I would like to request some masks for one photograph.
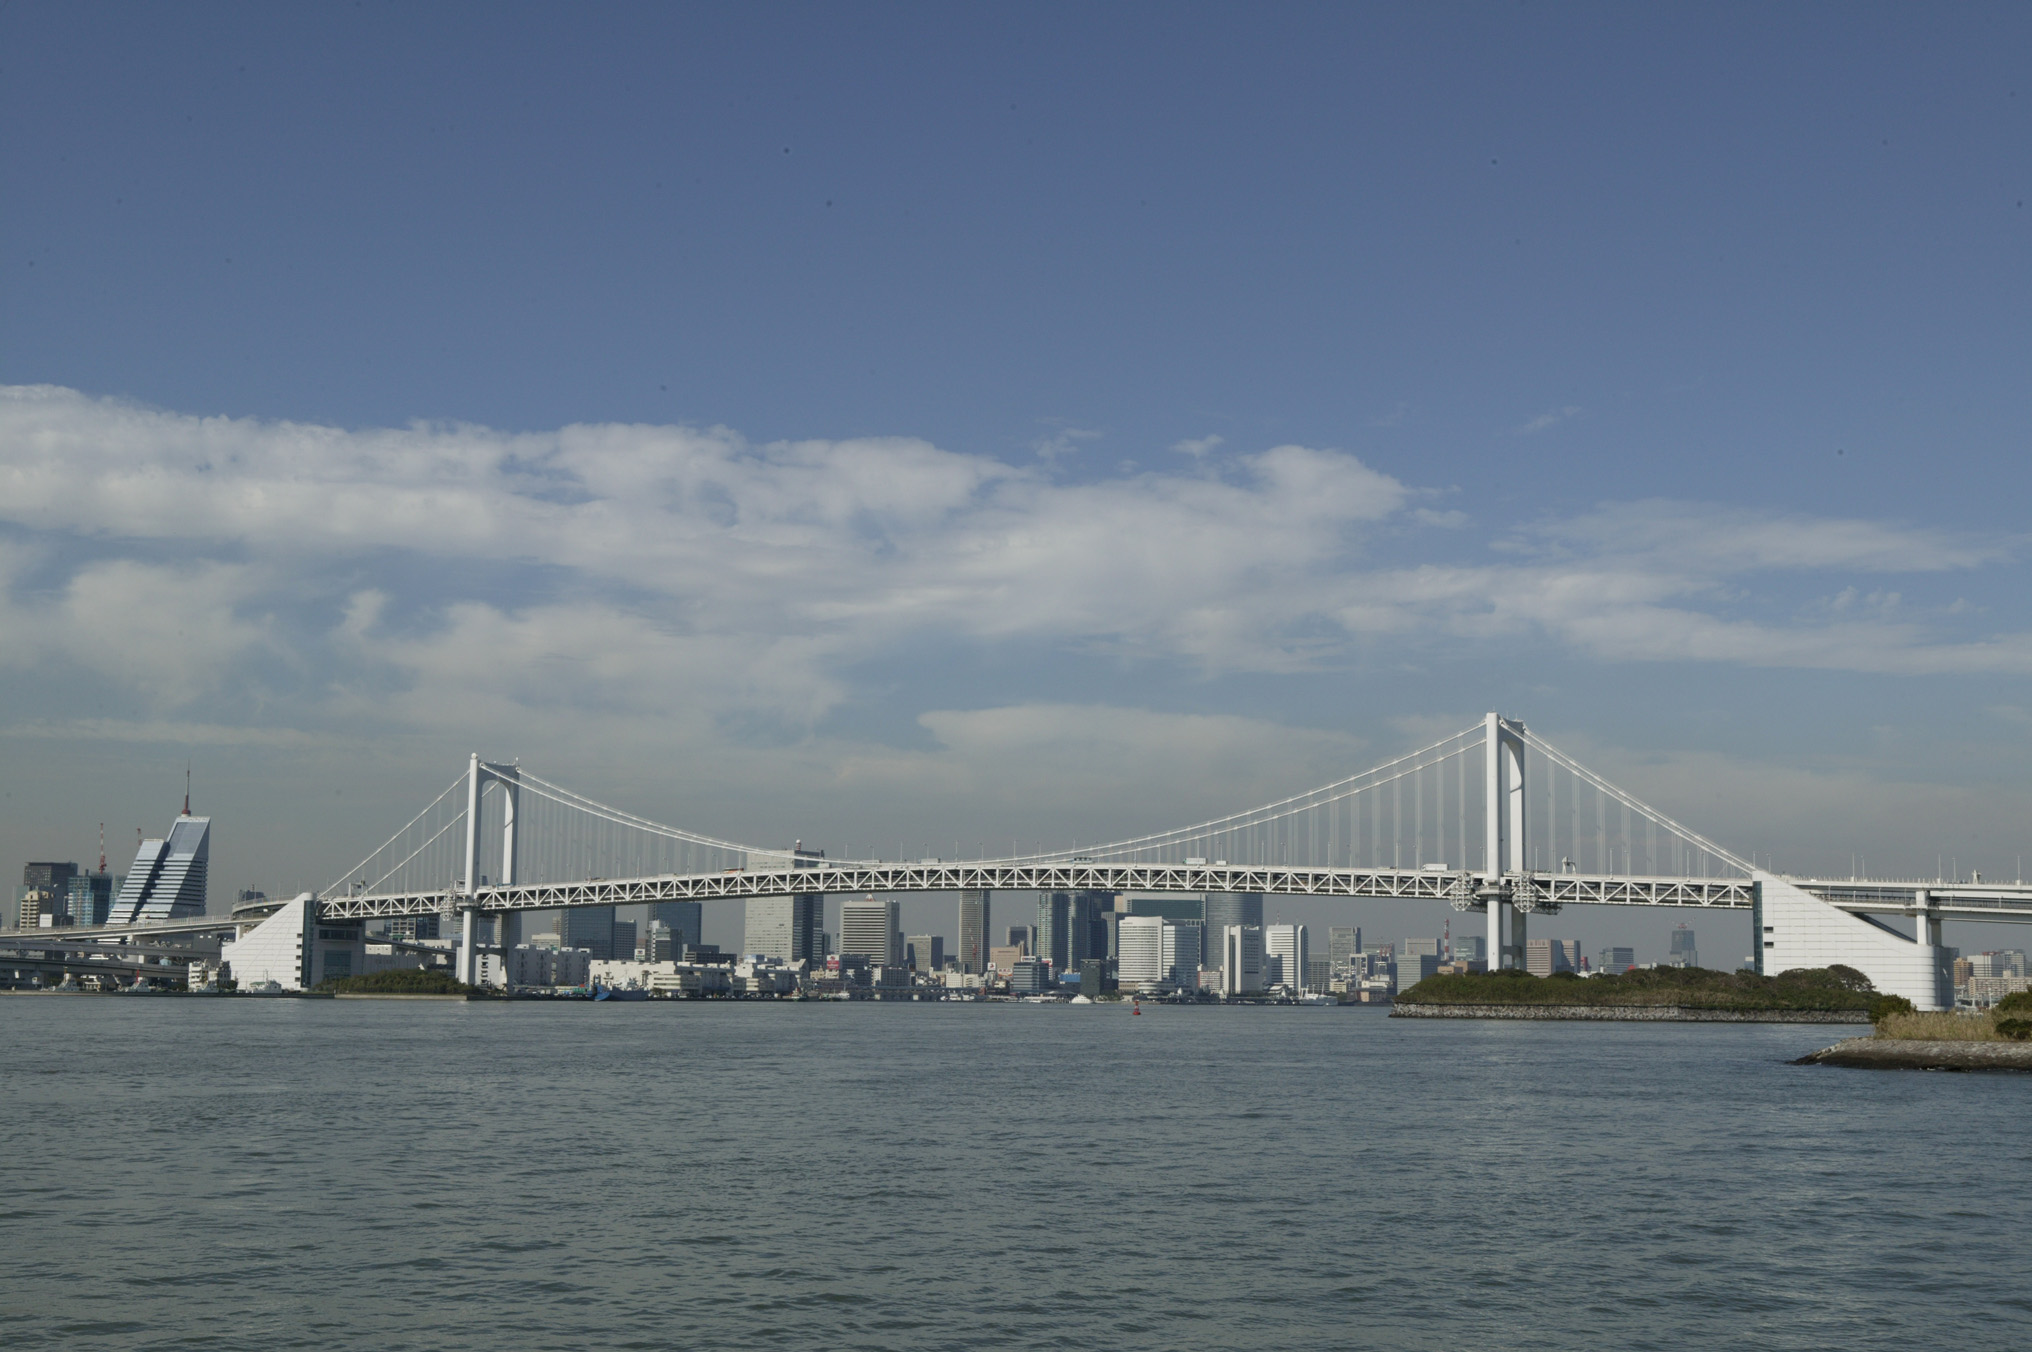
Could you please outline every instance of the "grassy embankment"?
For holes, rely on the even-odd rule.
[[[1867,1011],[1873,995],[1868,979],[1852,968],[1838,967],[1826,969],[1794,970],[1769,978],[1745,970],[1729,973],[1697,968],[1661,968],[1582,978],[1568,972],[1541,979],[1519,971],[1427,977],[1396,997],[1399,1004],[1452,1005],[1540,1005],[1606,1007],[1652,1006],[1745,1011],[1790,1010],[1815,1011]]]
[[[472,992],[473,988],[459,982],[447,973],[438,970],[396,969],[370,974],[328,979],[314,988],[319,992],[338,994],[383,994],[462,995]]]
[[[1906,1008],[1887,1011],[1876,1019],[1876,1037],[1882,1039],[1949,1042],[2032,1042],[2032,992],[2021,992],[2004,998],[1987,1013],[1967,1014],[1951,1012],[1919,1013]]]

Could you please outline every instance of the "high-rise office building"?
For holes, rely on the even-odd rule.
[[[1297,993],[1304,989],[1307,965],[1310,959],[1308,928],[1301,924],[1277,924],[1264,927],[1264,970],[1263,983],[1266,988],[1281,987]]]
[[[45,917],[54,920],[58,917],[61,904],[54,894],[43,889],[24,887],[18,890],[16,913],[12,919],[13,925],[24,930],[35,929],[41,926]]]
[[[1063,973],[1067,968],[1071,906],[1071,894],[1064,892],[1040,892],[1038,896],[1037,908],[1036,941],[1032,954],[1051,964],[1054,973]]]
[[[991,915],[991,900],[989,891],[976,889],[960,891],[958,905],[958,961],[961,972],[976,975],[985,973],[989,959]]]
[[[1627,947],[1608,947],[1600,950],[1598,971],[1615,974],[1629,970],[1635,964],[1634,949]]]
[[[616,919],[613,923],[609,947],[612,960],[621,961],[631,961],[635,959],[639,943],[639,934],[637,922]]]
[[[822,893],[750,898],[746,905],[742,953],[777,959],[785,963],[819,960],[824,956],[821,950]]]
[[[1169,985],[1164,963],[1164,939],[1165,921],[1159,916],[1131,915],[1123,916],[1118,925],[1117,983],[1122,991],[1156,993]]]
[[[66,897],[70,890],[71,881],[78,876],[79,870],[76,862],[35,861],[24,865],[22,886],[26,889],[41,891],[60,897]]]
[[[751,898],[747,905],[743,952],[777,958],[782,962],[815,961],[824,959],[822,935],[824,895],[820,893],[801,893],[789,896]],[[806,849],[798,840],[789,852],[753,852],[747,857],[750,869],[788,867],[793,870],[823,867],[825,851]]]
[[[1526,970],[1533,976],[1548,977],[1557,972],[1576,970],[1578,954],[1578,940],[1526,939]]]
[[[1328,959],[1331,971],[1336,975],[1347,975],[1354,958],[1362,952],[1361,930],[1359,926],[1353,927],[1331,926],[1329,930],[1329,950]]]
[[[1223,932],[1221,973],[1221,991],[1224,996],[1236,996],[1257,993],[1262,990],[1263,932],[1261,925],[1228,925]]]
[[[1204,924],[1205,902],[1203,897],[1181,894],[1170,894],[1125,892],[1114,897],[1114,908],[1121,913],[1143,916],[1154,915],[1173,922],[1186,921]]]
[[[1263,896],[1259,893],[1208,893],[1203,900],[1204,933],[1208,948],[1202,965],[1209,967],[1223,966],[1223,937],[1228,927],[1237,925],[1261,927],[1263,923]]]
[[[96,925],[105,923],[111,912],[114,890],[114,878],[108,873],[81,872],[70,879],[66,909],[74,923],[81,925]]]
[[[424,940],[435,940],[441,937],[441,916],[433,914],[396,917],[389,921],[387,931],[389,938],[411,941]]]
[[[877,966],[899,966],[903,960],[903,938],[900,931],[900,903],[868,897],[860,900],[850,900],[842,904],[839,950],[842,958],[858,956]]]
[[[1457,961],[1474,962],[1486,962],[1487,939],[1485,935],[1455,935],[1451,941],[1453,958]],[[1574,966],[1578,967],[1577,949]]]
[[[1202,925],[1196,921],[1166,921],[1164,925],[1162,961],[1166,980],[1179,989],[1193,991],[1198,989],[1200,965],[1204,951]]]
[[[1109,927],[1105,916],[1112,910],[1113,894],[1101,891],[1083,890],[1072,893],[1068,916],[1067,957],[1067,971],[1079,971],[1088,960],[1105,960],[1109,955]]]
[[[206,911],[210,818],[189,815],[187,801],[185,812],[175,821],[165,839],[143,839],[132,867],[110,909],[109,922],[119,924],[202,916]]]
[[[585,949],[592,960],[605,961],[615,959],[614,943],[616,927],[615,907],[611,906],[565,907],[558,912],[557,929],[561,950]]]
[[[1435,952],[1401,953],[1395,956],[1394,963],[1396,990],[1400,993],[1409,989],[1420,981],[1437,973],[1440,959]]]
[[[699,947],[702,943],[702,903],[695,901],[671,901],[650,904],[647,908],[646,923],[650,925],[663,924],[670,932],[672,944],[681,952],[686,947]]]
[[[942,936],[922,934],[907,937],[904,942],[904,961],[917,972],[935,972],[943,970],[945,964],[944,941]]]
[[[1672,966],[1690,968],[1699,967],[1694,931],[1682,923],[1671,933],[1668,963]]]
[[[1012,925],[1007,928],[1006,937],[1006,946],[1021,948],[1025,954],[1034,956],[1037,951],[1037,934],[1035,925]]]

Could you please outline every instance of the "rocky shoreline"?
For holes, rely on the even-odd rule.
[[[1736,1010],[1660,1005],[1599,1006],[1577,1005],[1488,1004],[1399,1004],[1393,1008],[1392,1018],[1431,1018],[1590,1021],[1662,1021],[1744,1023],[1852,1024],[1869,1023],[1867,1012],[1859,1011],[1777,1010]]]
[[[1912,1040],[1884,1038],[1851,1038],[1799,1059],[1792,1064],[1833,1066],[1851,1068],[1966,1071],[2009,1071],[2032,1072],[2032,1043],[2004,1042]]]

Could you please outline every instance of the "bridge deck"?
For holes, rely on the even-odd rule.
[[[971,889],[1018,891],[1258,892],[1277,895],[1436,900],[1467,908],[1486,900],[1479,874],[1443,871],[1249,866],[986,861],[978,863],[838,863],[812,868],[732,871],[480,888],[470,904],[487,913],[680,900],[715,900],[804,893],[847,894],[948,892]],[[1752,880],[1558,874],[1506,879],[1512,898],[1548,913],[1570,904],[1746,909],[1755,904]],[[1923,891],[1931,916],[1958,921],[2032,921],[2032,885],[1817,879],[1789,880],[1847,911],[1911,915]],[[166,922],[58,930],[0,931],[0,949],[71,945],[115,938],[129,944],[231,929],[232,920],[214,915]],[[367,919],[448,913],[467,902],[457,891],[441,890],[322,899],[318,913],[325,919]]]
[[[895,894],[969,890],[1028,891],[1256,892],[1280,895],[1422,899],[1473,905],[1480,885],[1477,875],[1459,872],[1263,866],[1081,863],[840,863],[808,868],[723,872],[479,888],[470,902],[448,890],[322,899],[318,913],[330,919],[391,917],[449,911],[467,903],[489,913],[570,907],[805,894]],[[1753,904],[1753,884],[1747,879],[1656,878],[1561,874],[1509,880],[1519,899],[1542,911],[1573,904],[1746,908]]]

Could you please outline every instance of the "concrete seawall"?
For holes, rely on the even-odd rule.
[[[1973,1071],[2009,1071],[2032,1072],[2032,1043],[1916,1040],[1880,1038],[1852,1038],[1799,1059],[1792,1064],[1815,1064],[1851,1068]]]
[[[1739,1023],[1868,1024],[1868,1015],[1861,1011],[1837,1011],[1785,1010],[1751,1011],[1693,1008],[1667,1005],[1595,1006],[1503,1004],[1461,1004],[1435,1005],[1398,1003],[1393,1009],[1392,1018],[1493,1019],[1583,1021],[1666,1021]]]

